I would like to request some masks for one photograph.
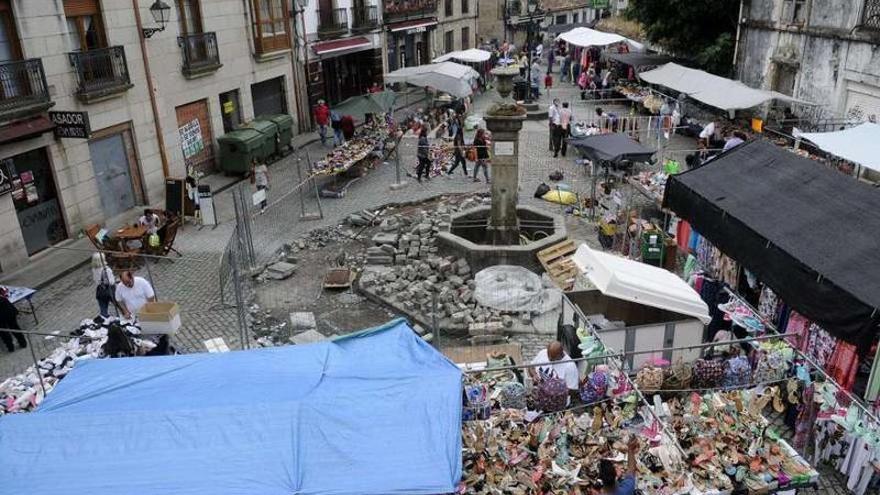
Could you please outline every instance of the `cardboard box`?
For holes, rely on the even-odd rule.
[[[178,304],[173,302],[147,302],[137,315],[141,328],[143,334],[151,335],[158,334],[164,334],[173,335],[179,330],[181,323]]]

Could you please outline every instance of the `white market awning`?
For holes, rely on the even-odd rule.
[[[624,42],[628,44],[633,51],[644,51],[644,45],[635,41],[617,34],[600,31],[585,27],[578,27],[557,36],[556,40],[562,40],[570,44],[583,47],[596,46],[606,46]]]
[[[880,172],[880,125],[866,122],[857,126],[839,131],[819,133],[801,133],[800,137],[813,143],[822,150],[862,166]]]
[[[693,317],[706,324],[711,320],[707,304],[700,298],[699,294],[683,280],[674,274],[664,269],[591,249],[583,243],[574,254],[573,261],[583,275],[605,295],[616,298]]]
[[[406,83],[421,87],[429,87],[456,97],[465,97],[472,94],[473,83],[480,75],[470,67],[452,62],[443,62],[441,63],[402,68],[387,74],[384,78],[385,84]]]
[[[477,48],[459,51],[454,51],[433,59],[432,62],[437,63],[453,60],[469,63],[476,63],[488,61],[491,57],[491,53],[485,50],[478,49]]]
[[[771,100],[804,103],[777,92],[754,89],[737,80],[733,80],[714,75],[700,70],[692,69],[673,63],[668,63],[656,69],[640,73],[639,78],[647,83],[656,84],[683,93],[692,98],[713,107],[727,111],[750,108],[761,105]]]

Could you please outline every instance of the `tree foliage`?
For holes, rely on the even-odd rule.
[[[726,76],[732,72],[734,43],[740,0],[630,0],[627,17],[638,22],[642,25],[648,40],[663,47],[674,55],[693,60],[707,71]]]

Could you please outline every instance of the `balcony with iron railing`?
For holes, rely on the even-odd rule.
[[[504,5],[506,18],[512,18],[520,16],[522,12],[522,3],[518,0],[508,0]]]
[[[178,37],[178,44],[182,49],[183,58],[182,71],[185,77],[190,78],[200,77],[217,71],[222,65],[220,61],[217,39],[215,32],[192,34]]]
[[[348,25],[347,10],[344,8],[336,8],[327,10],[318,10],[318,39],[324,39],[338,37],[348,32]]]
[[[16,61],[0,62],[0,122],[5,122],[42,113],[55,104],[50,99],[43,65],[41,59],[29,59]]]
[[[123,45],[110,47],[69,53],[69,58],[76,74],[77,82],[76,93],[79,99],[87,103],[103,99],[110,96],[124,92],[133,87],[131,81]]]
[[[384,23],[418,19],[435,16],[437,12],[437,4],[436,0],[387,0],[384,4]]]
[[[360,32],[369,31],[378,28],[378,7],[374,5],[371,6],[352,7],[351,11],[352,23],[352,30]]]

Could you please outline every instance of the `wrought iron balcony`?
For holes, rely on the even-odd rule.
[[[352,7],[351,11],[352,21],[352,30],[357,31],[367,31],[375,29],[378,27],[378,10],[377,6],[373,5],[372,6],[358,7]]]
[[[69,59],[74,68],[77,78],[77,96],[85,102],[89,102],[102,99],[112,95],[124,92],[132,87],[123,45],[112,47],[69,53]]]
[[[178,37],[178,45],[182,48],[183,58],[182,73],[188,78],[198,77],[204,75],[217,71],[222,65],[220,61],[218,46],[215,32],[194,34]]]
[[[0,121],[8,121],[44,112],[54,104],[50,99],[43,66],[41,59],[29,59],[17,61],[0,62]]]
[[[434,0],[387,0],[384,5],[384,22],[393,22],[405,20],[418,19],[435,16],[437,11],[437,2]]]
[[[319,22],[318,29],[318,35],[319,39],[324,39],[336,37],[348,32],[348,22],[347,13],[345,8],[336,8],[327,10],[318,10],[318,17]]]

